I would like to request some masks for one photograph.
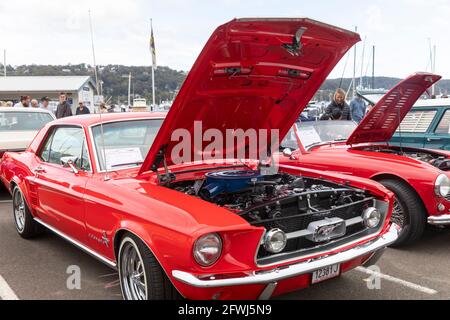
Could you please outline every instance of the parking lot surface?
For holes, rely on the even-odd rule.
[[[36,239],[30,240],[21,239],[15,231],[12,213],[12,206],[9,195],[2,188],[0,196],[0,299],[121,299],[120,287],[117,273],[50,232]],[[414,245],[404,249],[388,249],[378,264],[379,272],[374,275],[373,271],[361,268],[348,272],[339,278],[315,285],[310,288],[279,297],[283,299],[344,299],[450,299],[450,275],[448,268],[450,257],[450,230],[429,229],[422,240]],[[71,266],[79,267],[81,274],[81,288],[69,289],[67,285],[71,275]]]

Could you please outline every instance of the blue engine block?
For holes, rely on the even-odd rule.
[[[263,176],[258,171],[246,170],[228,170],[230,171],[211,172],[206,174],[206,180],[203,186],[200,191],[200,197],[207,199],[213,198],[223,193],[233,193],[241,191],[247,189],[252,186],[252,183],[263,180]]]

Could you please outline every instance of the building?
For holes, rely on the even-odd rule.
[[[95,84],[93,80],[88,76],[10,76],[0,78],[0,101],[11,101],[18,102],[21,96],[27,95],[38,100],[47,95],[52,101],[51,106],[55,108],[58,103],[59,93],[64,92],[67,94],[68,100],[72,107],[74,114],[79,101],[83,101],[88,108],[94,113],[94,106]]]

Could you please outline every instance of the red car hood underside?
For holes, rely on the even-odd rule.
[[[410,110],[414,104],[426,90],[436,82],[441,79],[441,76],[429,73],[416,73],[402,81],[384,95],[381,99],[365,117],[347,140],[347,145],[372,142],[385,142],[389,141],[406,115]]]
[[[216,129],[221,133],[225,143],[226,129],[267,129],[269,133],[263,145],[259,140],[258,147],[271,145],[270,129],[279,129],[279,138],[284,137],[301,112],[340,59],[360,38],[358,34],[305,18],[298,19],[236,19],[217,28],[208,41],[187,77],[151,147],[139,173],[155,170],[162,165],[162,157],[166,159],[168,166],[175,163],[171,156],[172,149],[178,144],[180,139],[171,139],[172,133],[177,129],[184,129],[194,138],[194,121],[202,121],[202,133],[209,129]],[[244,145],[237,145],[227,150],[226,146],[215,151],[215,158],[219,159],[231,153],[236,154],[237,148],[248,148],[247,138]],[[210,142],[201,142],[202,149],[197,151],[191,138],[191,160],[198,160],[198,156]],[[294,41],[297,33],[300,43]]]

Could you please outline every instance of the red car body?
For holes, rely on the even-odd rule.
[[[427,88],[439,80],[440,76],[424,73],[417,73],[399,83],[383,97],[357,127],[346,141],[328,142],[319,143],[307,148],[302,145],[298,129],[294,128],[298,137],[297,141],[300,147],[292,156],[281,156],[281,163],[297,165],[317,170],[330,170],[354,176],[368,178],[378,182],[384,179],[390,179],[401,181],[411,188],[410,193],[416,195],[421,199],[416,210],[421,211],[423,206],[426,215],[423,219],[434,225],[443,225],[450,224],[450,198],[435,194],[435,182],[440,175],[449,175],[447,169],[443,169],[436,165],[435,160],[439,159],[444,160],[448,159],[448,153],[441,150],[431,150],[389,145],[389,141],[410,109]],[[432,160],[427,162],[420,158],[421,154],[429,156]]]
[[[125,234],[134,235],[149,249],[172,284],[182,296],[191,299],[244,299],[267,298],[309,286],[313,270],[339,263],[341,273],[368,262],[397,238],[397,230],[388,222],[392,206],[392,194],[376,182],[360,178],[296,167],[288,165],[280,167],[280,172],[320,179],[362,190],[386,205],[385,218],[377,232],[307,256],[298,256],[269,265],[259,265],[255,258],[266,228],[253,225],[235,213],[225,208],[167,187],[161,183],[161,175],[169,169],[177,180],[194,180],[213,170],[223,169],[224,165],[214,165],[203,161],[176,165],[172,160],[170,151],[174,146],[169,137],[176,128],[193,129],[193,121],[201,119],[204,128],[280,129],[280,136],[288,131],[303,108],[338,61],[359,38],[356,34],[307,19],[243,19],[232,21],[218,28],[209,40],[186,80],[168,115],[144,113],[131,113],[94,115],[64,118],[50,123],[41,130],[24,153],[6,153],[0,164],[0,178],[9,191],[20,190],[33,219],[112,267],[120,268],[118,258],[120,242]],[[93,136],[93,127],[132,120],[165,119],[142,165],[105,172],[100,166]],[[84,171],[42,161],[40,153],[53,129],[63,127],[82,128],[91,169]],[[203,267],[193,258],[193,247],[200,237],[212,233],[220,235],[223,245],[220,257],[212,266]],[[287,48],[298,30],[304,31],[299,48]],[[227,166],[242,168],[242,162],[228,159]]]

